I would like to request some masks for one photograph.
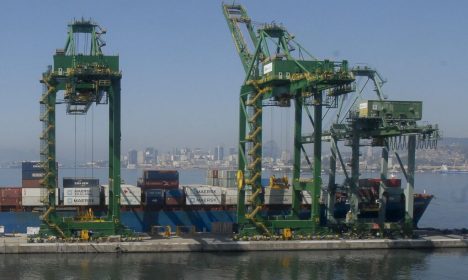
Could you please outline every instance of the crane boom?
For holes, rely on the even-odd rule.
[[[230,29],[237,51],[239,55],[245,71],[247,74],[254,59],[254,55],[250,51],[241,29],[241,24],[245,24],[247,30],[254,46],[257,46],[258,41],[251,19],[248,15],[244,7],[240,5],[232,5],[224,4],[222,6],[224,15]]]

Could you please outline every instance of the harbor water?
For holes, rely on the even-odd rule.
[[[202,279],[323,279],[425,279],[465,279],[468,274],[468,250],[451,250],[429,251],[405,250],[357,251],[318,251],[308,252],[304,251],[286,252],[214,253],[185,253],[115,254],[59,255],[55,254],[27,255],[0,255],[0,274],[2,279]]]

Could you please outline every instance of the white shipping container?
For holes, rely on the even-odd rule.
[[[23,188],[22,191],[22,205],[25,206],[45,206],[48,198],[48,193],[47,188]],[[58,205],[59,203],[59,190],[60,189],[56,188],[55,199],[55,204]]]
[[[226,196],[236,196],[238,195],[238,191],[237,187],[236,189],[227,188],[229,189],[226,189],[225,194],[226,192]]]
[[[265,195],[264,198],[264,203],[267,205],[276,205],[276,204],[280,205],[285,204],[285,205],[292,204],[292,196],[290,195],[283,195],[285,196],[279,195]]]
[[[82,206],[95,205],[99,205],[99,197],[86,197],[80,196],[82,197],[64,197],[64,205],[67,206]]]
[[[220,195],[208,195],[202,196],[194,195],[196,196],[191,195],[187,195],[186,198],[186,205],[221,205],[222,203],[222,196]]]
[[[291,196],[292,194],[292,188],[284,189],[280,189],[264,188],[265,196],[270,196],[268,195],[276,196],[280,196],[287,195]]]
[[[141,196],[139,197],[125,196],[121,196],[121,205],[141,205]],[[109,205],[109,198],[107,195],[105,198],[105,205]]]
[[[217,178],[206,178],[206,181],[207,185],[212,186],[217,186],[221,185],[219,183],[219,179]]]
[[[82,187],[78,188],[65,188],[63,189],[64,195],[64,197],[76,197],[80,196],[91,197],[98,197],[100,194],[100,188],[96,187]]]
[[[234,179],[219,178],[221,179],[218,179],[219,186],[231,188],[237,188],[237,180],[233,178]]]
[[[218,187],[214,186],[193,185],[192,185],[188,185],[190,186],[184,186],[186,196],[203,196],[208,195],[221,196],[223,188]]]
[[[38,196],[36,197],[42,196],[46,196],[48,193],[47,188],[22,188],[22,197],[33,197]]]
[[[23,196],[22,199],[22,205],[25,206],[44,206],[46,201],[46,197],[44,196]]]
[[[141,188],[131,185],[121,185],[121,205],[141,205],[141,199],[142,193]],[[109,205],[109,192],[108,185],[103,185],[104,189],[105,199],[105,205]]]
[[[235,205],[237,204],[237,200],[238,196],[237,195],[235,196],[226,196],[225,201],[225,205]]]

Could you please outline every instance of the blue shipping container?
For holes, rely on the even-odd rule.
[[[28,170],[42,170],[42,167],[41,162],[35,161],[31,161],[29,162],[22,162],[22,169],[23,171]]]
[[[174,189],[170,190],[166,190],[166,197],[170,197],[179,198],[183,197],[183,190],[179,189]]]
[[[36,170],[23,170],[22,173],[22,180],[28,180],[43,179],[45,174],[44,170],[40,169]]]

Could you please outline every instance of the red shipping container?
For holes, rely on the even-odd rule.
[[[22,180],[22,187],[25,188],[36,188],[41,187],[41,179],[34,179],[32,180]]]
[[[152,188],[167,189],[171,189],[178,188],[179,186],[179,181],[145,181],[147,182],[143,182],[139,183],[139,187],[144,189],[145,188]]]
[[[21,197],[11,197],[7,198],[4,198],[0,199],[0,206],[21,206],[21,201],[22,201]]]
[[[22,196],[21,192],[21,188],[17,187],[10,187],[6,188],[0,188],[0,198],[19,198]]]

